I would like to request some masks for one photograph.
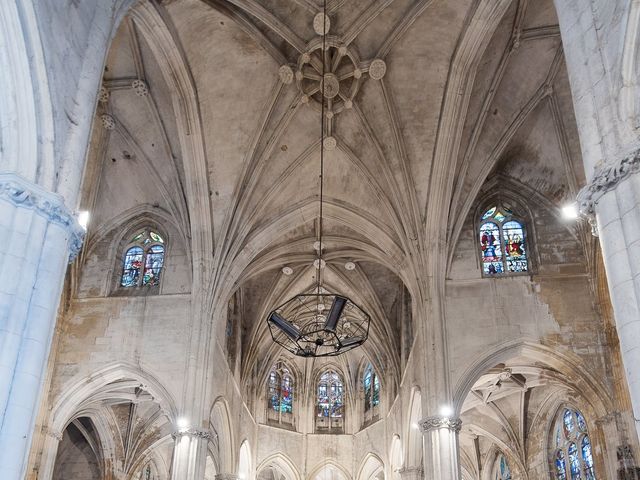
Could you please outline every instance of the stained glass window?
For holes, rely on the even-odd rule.
[[[293,377],[288,368],[283,363],[279,362],[272,367],[268,380],[267,391],[268,397],[268,419],[275,422],[280,423],[292,424],[293,420],[292,416],[293,410],[294,388],[294,382]]]
[[[498,463],[496,469],[495,480],[512,480],[512,477],[509,465],[504,455],[500,454],[498,458]]]
[[[524,226],[521,222],[513,218],[513,210],[501,205],[496,205],[488,209],[481,217],[481,222],[479,230],[480,249],[483,275],[488,276],[496,276],[513,273],[523,273],[529,271],[529,264],[527,250],[525,241],[526,237]]]
[[[133,236],[125,252],[123,260],[123,268],[120,283],[121,287],[155,286],[159,285],[161,272],[163,267],[165,251],[164,239],[158,234],[152,231],[145,230]]]
[[[371,364],[366,367],[363,378],[364,396],[364,408],[366,412],[379,405],[380,399],[380,385],[379,378],[376,373]]]
[[[564,408],[559,414],[554,426],[555,446],[553,452],[553,460],[555,467],[557,480],[597,480],[595,473],[591,445],[588,433],[587,422],[580,412],[571,408]]]
[[[564,455],[564,451],[560,450],[555,457],[556,475],[557,480],[566,480],[566,467]]]
[[[321,375],[317,385],[316,410],[316,428],[319,430],[342,430],[344,414],[344,388],[343,383],[339,374],[332,370],[328,370]]]

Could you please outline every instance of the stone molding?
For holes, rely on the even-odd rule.
[[[84,240],[85,231],[78,223],[77,219],[69,210],[64,203],[64,199],[56,193],[48,192],[41,187],[13,173],[0,173],[0,198],[12,203],[14,206],[33,210],[39,215],[45,217],[48,221],[64,228],[69,233],[69,262],[73,261],[80,251]]]
[[[63,440],[63,436],[62,432],[56,431],[48,427],[43,427],[43,430],[46,435],[53,438],[59,442]]]
[[[215,474],[215,480],[238,480],[239,476],[235,474],[225,473]]]
[[[198,438],[208,440],[215,438],[215,434],[211,431],[202,429],[194,428],[189,428],[185,429],[182,429],[172,433],[172,437],[174,440],[180,438],[184,436],[188,436],[194,438]]]
[[[627,178],[631,175],[640,171],[640,150],[637,150],[619,160],[613,165],[608,165],[597,168],[590,183],[581,189],[577,196],[577,200],[581,214],[588,218],[592,228],[592,233],[597,237],[597,231],[595,223],[595,207],[601,197],[610,191],[616,188],[618,184]]]
[[[424,419],[419,422],[420,429],[423,434],[428,432],[432,430],[444,428],[451,430],[457,433],[461,430],[462,425],[462,421],[458,418],[447,417],[441,416],[432,416]]]

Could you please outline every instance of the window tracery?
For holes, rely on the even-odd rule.
[[[151,287],[159,285],[162,269],[164,264],[165,248],[165,242],[162,236],[151,230],[146,229],[133,236],[128,244],[125,248],[122,265],[122,272],[120,278],[120,287],[127,288],[145,286]]]
[[[497,204],[485,211],[481,218],[478,232],[480,243],[480,252],[483,276],[499,276],[512,274],[527,273],[530,269],[526,232],[524,222],[514,216],[514,212],[509,208],[501,204]]]
[[[317,385],[316,410],[316,431],[321,432],[342,433],[344,425],[344,388],[342,380],[339,374],[332,370],[328,370],[321,375]]]
[[[269,422],[278,424],[293,425],[293,410],[294,388],[294,381],[293,376],[288,368],[282,363],[278,362],[272,368],[269,374],[267,385],[268,402],[267,417]]]
[[[363,378],[364,404],[364,421],[365,425],[376,420],[379,416],[380,392],[380,380],[372,365],[369,362],[364,371]]]
[[[596,480],[591,444],[586,421],[580,411],[570,408],[565,408],[558,416],[554,425],[552,461],[553,461],[556,480]]]

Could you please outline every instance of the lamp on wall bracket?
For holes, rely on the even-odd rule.
[[[324,162],[326,145],[325,118],[326,101],[334,95],[331,86],[332,74],[327,74],[327,63],[331,61],[326,55],[321,55],[322,63],[322,74],[320,78],[321,105],[320,128],[319,225],[317,239],[314,245],[317,255],[314,265],[316,269],[316,286],[312,293],[298,294],[270,312],[267,317],[267,322],[273,341],[295,355],[303,357],[320,357],[340,355],[361,345],[368,339],[370,316],[347,296],[337,293],[330,293],[323,287],[322,272],[325,262],[323,258],[323,218]],[[326,38],[329,25],[325,0],[323,10],[316,31],[322,38],[322,52],[326,52]]]

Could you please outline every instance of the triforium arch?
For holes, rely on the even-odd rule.
[[[550,470],[549,452],[554,449],[549,440],[560,406],[572,403],[584,414],[590,427],[589,432],[592,443],[601,453],[593,455],[597,479],[611,474],[611,456],[616,454],[610,451],[605,438],[611,431],[609,412],[613,411],[613,402],[602,383],[590,374],[579,357],[568,351],[561,351],[533,343],[517,342],[497,348],[485,358],[474,364],[458,382],[455,405],[463,423],[460,439],[462,463],[466,470],[477,473],[484,480],[495,473],[494,463],[497,455],[504,455],[513,475],[548,477]],[[518,430],[509,421],[507,415],[516,416],[521,423],[527,417],[527,423]]]
[[[163,446],[168,447],[170,453],[172,444],[171,435],[175,429],[177,410],[173,397],[156,378],[134,366],[123,364],[113,364],[84,378],[70,380],[63,392],[52,402],[53,408],[43,428],[46,432],[39,469],[42,478],[51,478],[56,466],[57,445],[64,437],[64,430],[77,419],[89,418],[96,432],[96,442],[101,445],[101,452],[94,452],[103,459],[103,475],[133,475],[139,467],[139,463],[153,454],[153,449]],[[130,431],[131,438],[137,437],[135,443],[117,443],[123,439],[123,431]],[[141,450],[139,446],[146,443],[148,447]],[[134,430],[141,425],[146,428]],[[82,431],[82,425],[76,427]],[[118,410],[118,416],[113,408]]]
[[[278,453],[265,458],[256,469],[258,480],[274,480],[280,478],[283,480],[302,480],[301,474],[296,466],[293,462],[286,454]],[[276,474],[282,476],[277,478]],[[269,472],[271,469],[273,473]]]

